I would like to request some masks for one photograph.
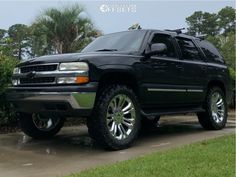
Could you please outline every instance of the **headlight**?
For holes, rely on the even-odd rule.
[[[20,74],[20,70],[17,66],[15,69],[14,67],[13,74]]]
[[[70,62],[68,63],[61,63],[59,67],[59,70],[62,71],[74,71],[76,70],[81,71],[85,71],[85,72],[89,70],[88,64],[84,62]]]

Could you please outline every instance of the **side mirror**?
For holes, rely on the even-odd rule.
[[[167,50],[167,46],[163,43],[155,43],[151,45],[150,50],[150,51],[145,54],[149,56],[150,56],[158,54],[165,53]]]

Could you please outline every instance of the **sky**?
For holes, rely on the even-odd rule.
[[[97,28],[105,34],[120,31],[127,30],[132,24],[139,23],[142,28],[153,29],[174,29],[187,27],[185,20],[185,18],[191,15],[196,11],[201,11],[215,13],[226,6],[230,6],[235,7],[235,1],[222,0],[210,0],[206,1],[202,0],[194,1],[189,0],[187,1],[179,1],[175,0],[169,1],[160,0],[156,1],[85,1],[60,1],[54,0],[48,1],[44,0],[38,1],[10,1],[12,0],[4,1],[0,0],[0,29],[8,29],[11,25],[19,23],[30,25],[38,15],[42,13],[45,9],[53,7],[60,8],[77,3],[83,5],[87,12],[82,16],[90,17]]]

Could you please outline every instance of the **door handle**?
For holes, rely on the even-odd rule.
[[[207,68],[206,66],[201,66],[201,69],[205,71]]]
[[[178,63],[176,66],[176,68],[182,71],[184,70],[184,68],[182,64],[179,65]]]

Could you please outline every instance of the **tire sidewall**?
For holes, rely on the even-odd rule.
[[[225,95],[221,89],[217,87],[213,87],[209,92],[207,98],[207,112],[211,122],[212,126],[216,129],[222,129],[225,125],[227,121],[227,104],[226,100]],[[211,108],[211,99],[212,95],[216,92],[218,92],[221,96],[223,100],[224,105],[224,109],[225,113],[223,119],[223,121],[219,123],[216,123],[214,119],[213,118]]]
[[[107,136],[106,138],[110,139],[111,143],[114,144],[118,145],[120,147],[119,149],[125,148],[126,147],[130,145],[137,136],[139,132],[141,126],[140,109],[138,101],[136,97],[132,92],[130,89],[122,89],[122,88],[118,86],[117,89],[109,94],[108,98],[104,106],[105,106],[105,110],[103,112],[102,118],[103,116],[104,118],[102,123],[107,126],[105,126],[105,132],[106,130],[105,136]],[[134,105],[136,118],[133,130],[132,131],[128,137],[123,140],[118,140],[112,136],[112,135],[110,132],[106,122],[106,115],[109,103],[115,96],[120,95],[118,94],[123,94],[129,97]]]
[[[34,113],[18,113],[18,120],[21,130],[27,135],[33,138],[38,139],[46,139],[50,138],[59,132],[64,123],[65,119],[64,117],[59,117],[60,120],[59,121],[56,126],[52,129],[47,131],[43,131],[37,128],[34,123],[33,121],[32,114]]]

